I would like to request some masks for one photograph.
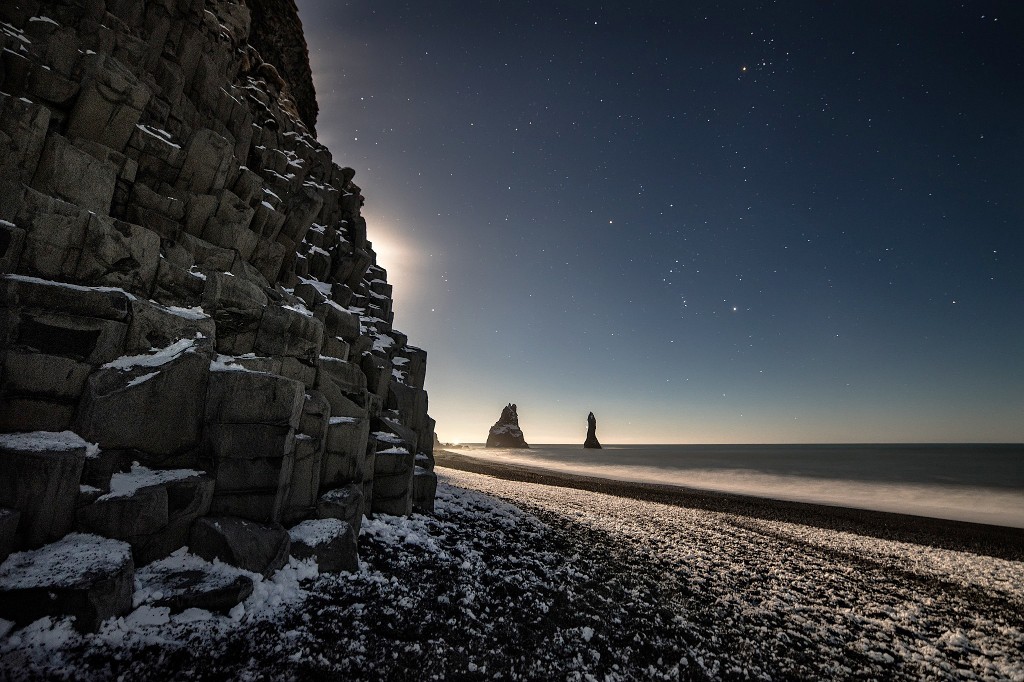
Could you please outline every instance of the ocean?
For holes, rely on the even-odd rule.
[[[809,502],[1024,528],[1024,444],[830,444],[820,445],[606,445],[600,450],[584,450],[580,445],[535,445],[528,450],[484,448],[480,445],[463,445],[446,449],[485,460],[618,480],[665,484],[796,501]]]

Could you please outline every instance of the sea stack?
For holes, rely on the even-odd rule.
[[[586,449],[601,449],[602,447],[596,436],[596,419],[592,411],[590,412],[587,419],[588,423],[588,429],[586,439],[583,447]]]
[[[516,405],[510,403],[504,408],[498,421],[490,428],[486,444],[487,448],[529,448],[519,424]]]

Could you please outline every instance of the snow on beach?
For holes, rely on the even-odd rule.
[[[99,634],[82,637],[64,623],[40,622],[0,638],[0,671],[12,677],[164,679],[555,679],[578,680],[863,678],[906,679],[1024,679],[1024,563],[743,517],[442,469],[435,516],[377,517],[362,524],[359,573],[317,576],[308,566],[291,565],[258,590],[240,612],[222,617],[193,609],[175,617],[146,604],[124,619],[108,622]]]

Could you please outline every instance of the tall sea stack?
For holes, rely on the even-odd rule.
[[[503,410],[499,420],[490,428],[485,447],[502,448],[530,448],[526,442],[518,421],[517,406],[510,403]]]
[[[602,447],[596,436],[596,419],[592,411],[590,412],[587,419],[588,423],[588,430],[585,442],[583,447],[587,449],[601,449]]]

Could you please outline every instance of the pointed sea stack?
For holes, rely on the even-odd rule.
[[[487,448],[529,448],[519,425],[516,405],[510,403],[504,408],[498,421],[490,428],[486,444]]]
[[[588,430],[586,439],[583,447],[586,449],[603,449],[596,436],[596,419],[592,411],[590,412],[587,419],[588,423]]]

